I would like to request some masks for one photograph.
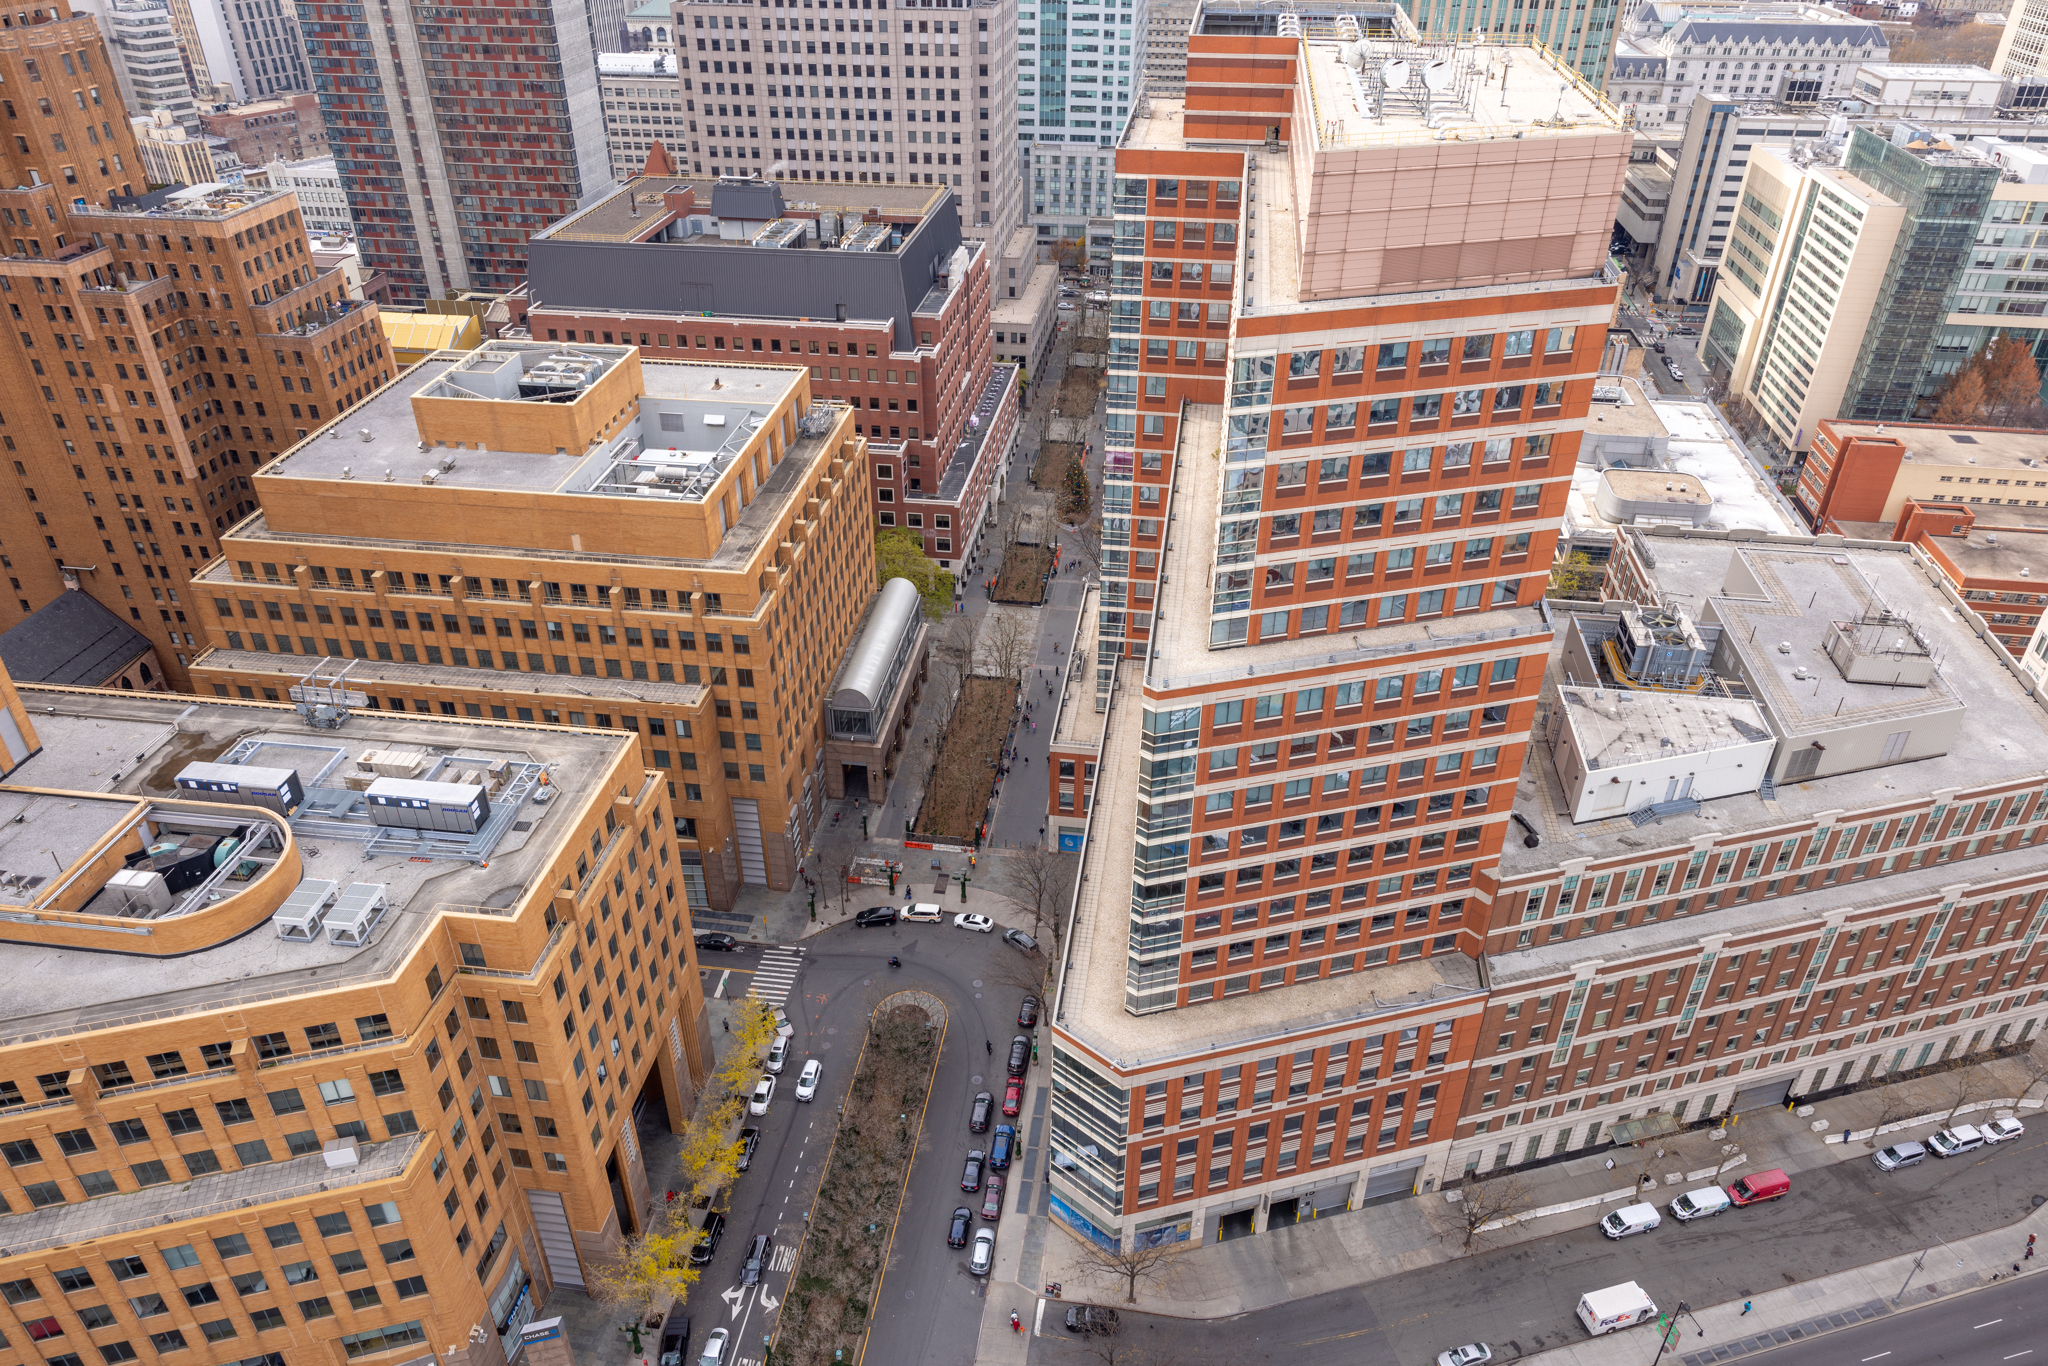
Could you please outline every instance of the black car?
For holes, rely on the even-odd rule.
[[[700,950],[729,952],[737,950],[741,944],[732,934],[721,932],[699,932],[694,937],[695,946]]]
[[[957,1207],[952,1215],[947,1240],[948,1246],[952,1248],[962,1248],[966,1246],[971,1232],[973,1212],[969,1207]]]
[[[1034,1028],[1038,1020],[1040,1005],[1039,998],[1034,995],[1026,995],[1020,1004],[1017,1021],[1019,1028]]]
[[[898,919],[898,908],[894,906],[873,906],[860,911],[855,918],[856,927],[869,927],[895,924]]]
[[[1109,1334],[1116,1331],[1118,1324],[1118,1314],[1114,1309],[1083,1305],[1073,1305],[1068,1307],[1065,1318],[1065,1326],[1068,1331],[1078,1333]]]
[[[759,1128],[750,1126],[742,1129],[740,1136],[740,1146],[737,1169],[743,1172],[749,1169],[752,1157],[759,1143],[760,1133]]]
[[[1031,1056],[1031,1038],[1025,1035],[1018,1035],[1013,1038],[1008,1059],[1008,1075],[1012,1077],[1021,1076],[1027,1069]]]
[[[989,1152],[988,1165],[992,1171],[1002,1171],[1010,1166],[1015,1145],[1016,1129],[1011,1125],[1005,1124],[996,1126]]]
[[[700,1242],[691,1250],[690,1259],[692,1265],[700,1267],[708,1265],[714,1256],[725,1226],[726,1220],[722,1213],[713,1212],[708,1215],[703,1226],[704,1235]]]
[[[742,1286],[750,1286],[759,1283],[770,1264],[773,1248],[772,1236],[768,1234],[757,1234],[752,1241],[742,1272]]]
[[[656,1366],[681,1366],[687,1354],[691,1322],[688,1316],[672,1314],[665,1322]]]
[[[986,1132],[989,1126],[991,1114],[994,1107],[993,1095],[987,1091],[976,1094],[970,1114],[970,1131],[977,1133]]]
[[[976,1149],[969,1152],[965,1161],[961,1183],[961,1190],[971,1193],[978,1192],[981,1186],[985,1160],[985,1155],[982,1150]]]

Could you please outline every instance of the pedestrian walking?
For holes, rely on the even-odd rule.
[[[1021,1320],[1017,1311],[1013,1310],[1010,1315],[1011,1324],[1013,1331],[1021,1334]]]
[[[1740,1316],[1745,1316],[1751,1312],[1753,1307],[1753,1302],[1745,1300]]]

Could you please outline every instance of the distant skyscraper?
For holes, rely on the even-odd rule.
[[[213,79],[233,84],[240,99],[254,99],[280,92],[308,89],[311,84],[297,12],[289,0],[187,0],[203,37],[210,28],[216,56],[225,48],[225,59],[212,71]],[[361,12],[358,6],[354,17],[360,22]]]
[[[1133,113],[1142,82],[1149,7],[1147,0],[1075,0],[1020,0],[1018,7],[1018,137],[1024,157],[1028,212],[1042,240],[1082,242],[1081,258],[1108,264],[1110,219],[1109,182],[1114,152]]]
[[[1469,39],[1478,31],[1489,37],[1542,42],[1589,83],[1600,87],[1607,71],[1620,14],[1619,0],[1595,0],[1575,6],[1524,7],[1522,0],[1402,0],[1423,38],[1431,40]]]
[[[176,18],[166,0],[98,0],[92,4],[77,6],[77,12],[94,14],[108,43],[122,100],[131,115],[138,117],[165,110],[187,132],[195,135],[200,131],[193,84],[182,57],[176,33]]]
[[[2006,23],[1991,68],[2001,75],[2010,77],[2040,74],[2044,66],[2044,49],[2048,49],[2048,0],[2019,0],[2008,10]]]
[[[395,7],[388,13],[398,41],[366,45],[348,37],[348,24],[361,21],[360,6],[306,0],[307,56],[320,70],[315,83],[329,139],[357,224],[364,266],[389,276],[394,299],[425,300],[455,289],[510,290],[524,279],[527,237],[613,187],[590,22],[584,5],[564,0],[516,13],[470,0],[430,10]],[[468,56],[456,61],[456,40],[490,47],[489,72],[479,76]]]

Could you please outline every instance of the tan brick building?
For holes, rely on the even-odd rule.
[[[317,95],[310,92],[299,92],[200,112],[199,121],[205,133],[226,139],[230,149],[243,165],[259,167],[274,161],[295,161],[330,155]]]
[[[64,1365],[184,1351],[194,1363],[409,1361],[467,1342],[471,1361],[501,1362],[542,1303],[585,1284],[588,1269],[649,1206],[639,1133],[682,1122],[710,1058],[665,787],[624,733],[358,711],[337,729],[312,730],[290,705],[12,686],[0,675],[1,798],[11,813],[0,848],[11,867],[56,864],[50,876],[9,880],[0,966],[9,981],[46,980],[0,1007],[0,1336]],[[475,832],[425,834],[373,823],[370,763],[436,782],[474,777],[487,799]],[[242,791],[197,801],[176,780],[196,760],[294,771],[305,800],[288,805]]]
[[[220,531],[252,509],[254,468],[393,374],[374,308],[347,298],[340,271],[316,269],[293,196],[228,190],[150,194],[102,37],[89,15],[0,28],[0,80],[13,95],[0,110],[12,135],[0,140],[1,225],[0,293],[9,321],[1,340],[0,570],[12,591],[0,597],[0,630],[47,603],[72,581],[149,636],[173,687],[189,687],[188,662],[201,643],[187,580],[216,556]]]
[[[824,735],[820,701],[873,593],[872,526],[867,507],[866,448],[849,408],[817,403],[803,366],[645,361],[633,346],[497,342],[471,353],[440,353],[269,465],[253,481],[263,509],[230,531],[221,558],[202,572],[200,613],[211,647],[196,668],[199,691],[276,701],[322,657],[358,661],[350,678],[379,709],[614,729],[638,735],[644,762],[668,782],[691,905],[729,908],[740,884],[787,887],[818,815]]]

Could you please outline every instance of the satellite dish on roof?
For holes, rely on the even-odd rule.
[[[1383,84],[1387,90],[1401,90],[1407,85],[1410,73],[1409,63],[1404,60],[1397,59],[1386,62],[1381,69],[1381,76]]]
[[[1430,62],[1424,69],[1422,75],[1423,83],[1429,91],[1439,93],[1447,89],[1452,82],[1454,74],[1451,63],[1442,59],[1437,59]]]

